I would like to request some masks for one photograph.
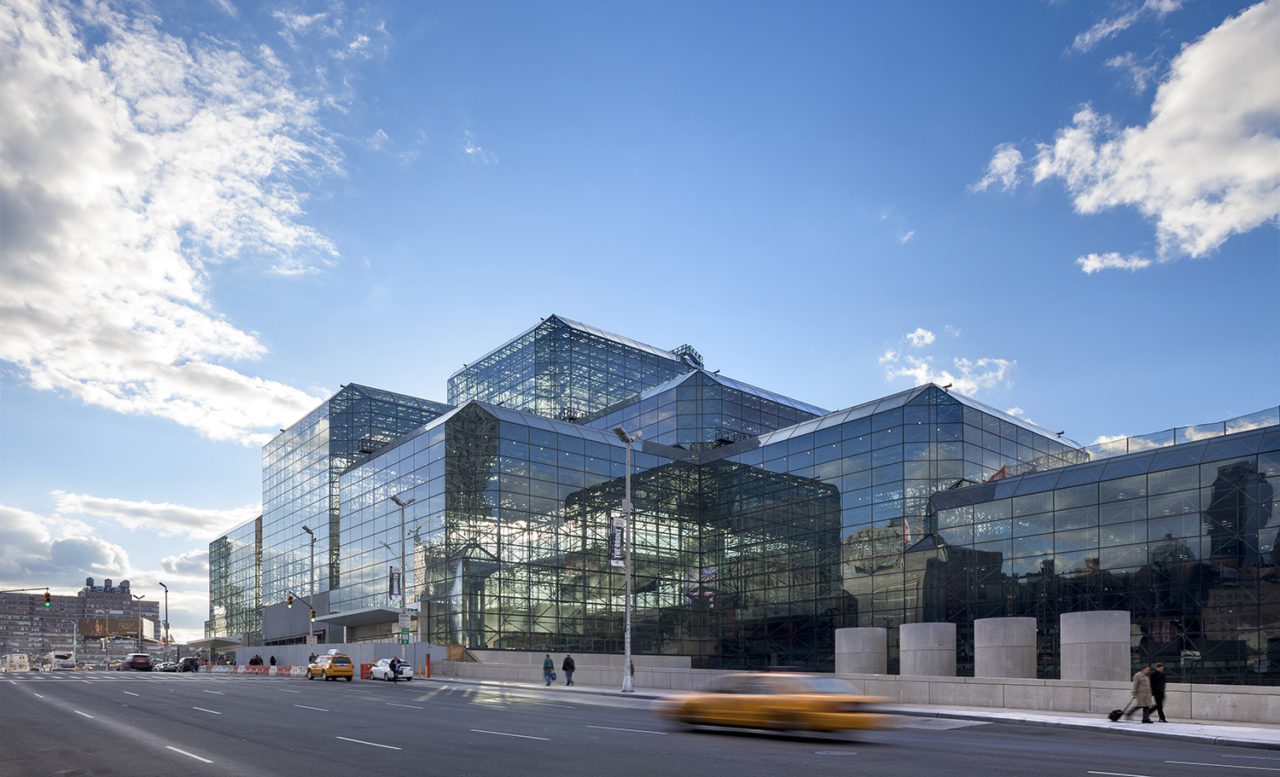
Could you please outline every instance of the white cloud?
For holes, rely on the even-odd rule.
[[[1132,51],[1124,54],[1115,56],[1106,61],[1106,66],[1121,71],[1125,76],[1129,86],[1137,94],[1143,93],[1154,82],[1158,68],[1157,64],[1139,63]]]
[[[1207,256],[1230,237],[1280,220],[1280,45],[1280,0],[1269,0],[1245,10],[1181,50],[1156,93],[1147,125],[1124,128],[1086,104],[1076,113],[1070,126],[1060,130],[1052,143],[1039,145],[1034,161],[1034,180],[1038,183],[1054,178],[1062,180],[1078,213],[1089,214],[1120,207],[1132,207],[1154,221],[1158,247],[1156,261]],[[1134,269],[1151,263],[1147,259],[1110,253],[1083,257],[1077,261],[1087,273],[1110,266]],[[1169,3],[1152,9],[1175,7]]]
[[[1025,158],[1013,143],[1006,143],[996,146],[984,177],[969,188],[975,192],[987,190],[992,184],[999,183],[1001,190],[1010,191],[1016,188],[1018,181],[1018,174]]]
[[[5,261],[0,266],[0,359],[14,363],[33,388],[62,392],[121,413],[159,416],[190,427],[211,438],[261,444],[275,427],[314,406],[318,399],[292,387],[246,375],[222,363],[261,358],[266,349],[254,334],[240,330],[217,313],[206,296],[209,268],[228,260],[254,261],[279,274],[305,273],[332,261],[337,253],[328,238],[302,223],[304,195],[290,184],[297,176],[337,169],[338,156],[316,119],[316,103],[295,93],[278,65],[209,40],[183,41],[159,31],[150,17],[129,18],[103,4],[88,19],[59,4],[16,0],[0,8],[0,92],[5,93],[6,120],[0,123],[0,230],[5,236]]]
[[[464,135],[462,150],[465,157],[477,160],[485,164],[492,164],[497,163],[498,159],[496,155],[476,144],[472,132],[466,131]]]
[[[909,355],[898,349],[889,348],[879,357],[878,361],[888,380],[904,377],[909,378],[913,386],[934,383],[945,386],[950,384],[957,392],[968,395],[975,395],[982,390],[1008,381],[1009,373],[1017,361],[998,358],[983,358],[975,360],[964,358],[952,358],[952,368],[936,368],[933,355]],[[934,343],[936,338],[933,333],[922,328],[916,330],[904,336],[909,348],[920,348]]]
[[[928,331],[923,328],[918,328],[905,336],[909,340],[912,347],[917,348],[932,344],[936,338],[933,332]]]
[[[1161,17],[1179,9],[1183,0],[1146,0],[1142,5],[1131,9],[1115,17],[1101,20],[1096,23],[1087,31],[1076,36],[1071,48],[1080,52],[1087,52],[1103,41],[1110,38],[1132,26],[1144,16],[1150,14]]]
[[[1137,256],[1126,257],[1114,252],[1103,254],[1091,253],[1076,260],[1084,273],[1090,274],[1109,269],[1119,269],[1133,271],[1147,267],[1151,264],[1151,260]]]
[[[125,500],[54,491],[58,514],[63,515],[79,515],[106,519],[132,531],[141,530],[158,533],[163,536],[183,536],[193,539],[207,540],[259,515],[260,507],[255,505],[225,510],[196,508],[172,504]]]
[[[387,146],[390,142],[390,136],[382,129],[380,128],[365,141],[366,145],[375,150],[381,150]]]
[[[906,244],[908,242],[913,238],[915,234],[915,230],[910,230],[901,236],[899,239],[902,244]]]

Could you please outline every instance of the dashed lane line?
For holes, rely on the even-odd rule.
[[[1273,767],[1253,766],[1226,764],[1177,761],[1169,760],[1164,763],[1176,765],[1190,765],[1203,766],[1226,769],[1232,769],[1262,771],[1280,772],[1280,767]]]
[[[402,750],[402,748],[394,746],[371,742],[340,736],[336,736],[337,739],[355,743],[387,749]]]
[[[80,711],[78,710],[72,710],[77,714],[87,718],[93,719],[94,716],[88,714]]]
[[[123,693],[129,695],[137,697],[140,697],[140,694],[134,692],[128,691],[123,691]]]
[[[503,732],[475,729],[470,729],[470,731],[477,733],[483,733],[511,737],[545,741],[550,741],[550,739],[546,737],[534,736]]]
[[[388,706],[394,706],[415,709],[421,710],[426,708],[421,706],[401,704],[395,703],[387,703]]]
[[[660,731],[613,727],[604,726],[588,725],[587,728],[627,732],[652,734],[661,735],[667,735],[669,732]]]
[[[207,764],[213,763],[213,761],[196,755],[172,746],[166,746],[166,748],[183,755]]]
[[[208,713],[218,715],[222,715],[222,713],[217,711],[212,710],[196,706],[193,706],[193,709],[199,710]]]
[[[294,706],[300,708],[318,711],[322,711],[326,712],[330,711],[328,709],[312,707],[311,706],[295,704]]]

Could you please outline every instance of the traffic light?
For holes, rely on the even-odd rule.
[[[315,610],[311,608],[310,613],[310,622],[314,623],[316,617]]]
[[[287,597],[287,608],[292,610],[293,604],[293,595],[289,594]]]
[[[43,603],[44,607],[51,607],[51,595],[47,590],[44,594],[44,599]]]

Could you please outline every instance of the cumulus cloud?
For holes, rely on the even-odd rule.
[[[1211,253],[1230,237],[1280,220],[1280,46],[1280,0],[1267,0],[1240,13],[1181,50],[1157,91],[1146,126],[1122,127],[1087,104],[1078,110],[1069,126],[1059,131],[1052,143],[1038,145],[1032,177],[1037,184],[1054,178],[1063,182],[1078,213],[1087,214],[1128,206],[1154,221],[1158,248],[1155,260],[1165,261],[1183,256],[1199,258]],[[1134,270],[1151,264],[1149,259],[1110,252],[1082,257],[1078,262],[1085,272],[1114,268]]]
[[[984,191],[994,184],[999,184],[1000,188],[1006,191],[1011,191],[1016,188],[1018,181],[1018,175],[1024,160],[1023,154],[1013,143],[1005,143],[996,146],[984,177],[969,188],[973,192]]]
[[[129,17],[105,3],[84,14],[62,4],[17,0],[0,7],[0,93],[5,94],[6,120],[0,123],[0,231],[5,235],[5,260],[0,266],[0,359],[13,363],[33,388],[61,392],[121,413],[154,415],[186,425],[213,439],[261,444],[282,421],[296,418],[319,401],[304,391],[241,373],[226,363],[260,358],[266,350],[255,334],[238,329],[215,310],[206,295],[210,267],[228,260],[250,261],[283,275],[310,272],[337,257],[331,241],[302,221],[304,196],[290,181],[338,168],[338,154],[316,119],[316,103],[290,89],[288,76],[274,63],[211,40],[185,41],[162,32],[150,16]]]
[[[1158,68],[1156,64],[1145,62],[1139,62],[1131,51],[1124,54],[1115,56],[1106,61],[1106,66],[1117,70],[1123,74],[1128,85],[1135,93],[1142,94],[1154,82]]]
[[[164,536],[183,536],[193,539],[207,540],[255,517],[261,510],[255,505],[227,510],[206,509],[173,504],[126,500],[55,491],[54,495],[58,512],[63,515],[86,516],[109,520],[131,531],[143,530],[156,532]]]
[[[906,335],[906,337],[910,342],[911,346],[917,348],[931,344],[936,340],[935,334],[921,327]]]
[[[1145,16],[1162,17],[1180,8],[1183,0],[1146,0],[1141,5],[1132,8],[1117,16],[1100,20],[1088,30],[1076,36],[1071,48],[1078,52],[1087,52],[1103,41],[1112,37],[1132,26]]]
[[[943,386],[950,384],[954,390],[967,395],[976,395],[982,390],[1008,382],[1010,373],[1017,361],[988,357],[973,360],[961,357],[952,358],[950,368],[935,367],[934,356],[908,354],[897,348],[889,348],[877,359],[888,381],[903,377],[910,378],[913,385],[935,383]],[[917,349],[934,343],[936,338],[933,333],[921,327],[903,337],[910,348]]]

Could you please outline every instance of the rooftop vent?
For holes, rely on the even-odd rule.
[[[683,344],[671,350],[671,353],[679,357],[686,365],[699,369],[704,369],[704,361],[700,354],[690,345]]]

